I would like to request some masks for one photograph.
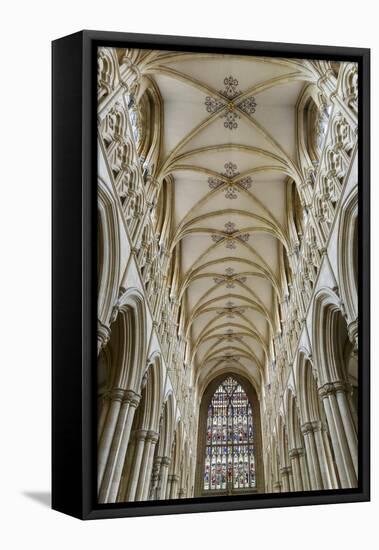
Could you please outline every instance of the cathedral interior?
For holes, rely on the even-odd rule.
[[[293,492],[358,487],[358,304],[357,295],[358,169],[358,71],[355,63],[317,60],[103,47],[98,49],[98,202],[98,499],[100,503],[192,498],[209,496]]]

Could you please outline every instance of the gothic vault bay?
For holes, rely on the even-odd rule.
[[[357,391],[358,387],[357,220],[358,211],[357,134],[358,75],[356,64],[321,61],[102,47],[98,51],[98,500],[103,503],[225,495],[322,490],[357,487]]]

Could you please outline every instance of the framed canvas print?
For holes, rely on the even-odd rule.
[[[53,508],[84,519],[312,504],[367,501],[369,490],[369,49],[83,31],[53,42]]]

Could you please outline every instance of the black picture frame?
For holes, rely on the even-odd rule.
[[[370,49],[292,44],[122,33],[85,30],[52,42],[52,128],[53,186],[52,209],[53,218],[52,313],[52,509],[83,519],[114,518],[118,517],[291,506],[368,501],[370,497],[370,206]],[[100,45],[215,52],[239,54],[355,61],[359,71],[359,359],[360,370],[359,393],[359,488],[297,493],[263,494],[258,496],[216,497],[100,505],[96,501],[96,428],[95,424],[96,352],[96,63],[96,49]]]

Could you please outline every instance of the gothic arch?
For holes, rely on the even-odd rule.
[[[345,380],[346,376],[344,362],[344,351],[348,338],[346,322],[341,310],[341,302],[338,296],[331,290],[327,288],[323,288],[318,291],[315,297],[315,302],[313,312],[313,347],[318,373],[320,386],[326,383]]]
[[[262,452],[261,420],[260,413],[260,406],[257,394],[252,384],[249,379],[229,369],[229,370],[211,380],[208,384],[201,397],[200,403],[198,431],[197,454],[195,480],[195,496],[205,496],[203,489],[203,483],[205,452],[206,438],[206,427],[208,406],[217,388],[229,375],[241,385],[245,392],[252,407],[253,412],[254,447],[256,482],[256,487],[255,491],[250,489],[249,492],[264,492],[264,470]],[[217,495],[223,492],[217,491]]]
[[[141,382],[141,399],[133,419],[129,444],[125,457],[121,482],[118,491],[118,501],[133,500],[147,500],[151,494],[154,459],[156,455],[156,447],[159,440],[159,432],[162,408],[162,401],[163,375],[161,361],[159,354],[154,354],[148,361],[148,365]]]
[[[119,331],[118,346],[118,359],[112,364],[116,364],[116,368],[114,374],[114,387],[127,388],[139,392],[144,372],[140,365],[146,364],[146,358],[147,338],[146,331],[147,327],[145,299],[138,289],[129,288],[120,297],[116,305],[116,320],[112,326],[112,333],[118,329]]]
[[[247,380],[249,384],[253,387],[258,399],[259,391],[259,385],[252,375],[248,368],[242,364],[235,365],[225,364],[224,362],[220,362],[220,364],[213,365],[213,366],[202,370],[206,370],[205,374],[200,372],[197,375],[196,381],[199,388],[199,395],[202,396],[215,378],[220,379],[224,378],[229,374],[236,378],[240,377]],[[201,373],[203,376],[199,377]]]
[[[310,358],[301,353],[298,360],[298,393],[300,402],[301,431],[304,438],[311,489],[330,489],[340,487],[339,481],[337,477],[337,469],[334,452],[335,450],[331,440],[333,436],[333,425],[330,427],[330,420],[326,416],[320,398],[314,371],[311,363]]]
[[[320,410],[320,406],[317,388],[317,382],[315,376],[315,372],[310,359],[304,353],[300,353],[297,364],[298,374],[297,372],[298,389],[297,394],[298,394],[301,423],[320,421],[321,419]]]
[[[322,145],[320,142],[326,132],[327,122],[330,112],[329,108],[325,108],[325,100],[320,94],[315,84],[313,83],[305,86],[297,104],[297,119],[298,153],[299,161],[304,176],[309,182],[312,187],[315,182],[315,168],[317,168],[320,158],[320,153]],[[321,131],[323,135],[319,135]]]
[[[153,430],[157,432],[159,427],[159,420],[162,407],[163,395],[163,370],[161,356],[156,352],[148,361],[148,366],[142,381],[142,385],[146,384],[146,400],[145,407],[143,412],[142,429]]]
[[[98,479],[99,497],[100,502],[115,501],[120,490],[120,483],[136,409],[140,400],[141,382],[143,371],[140,366],[146,362],[146,312],[143,297],[136,289],[127,289],[118,301],[114,313],[115,319],[111,327],[111,336],[108,344],[111,361],[111,367],[107,383],[108,390],[104,395],[101,411],[99,415]]]
[[[342,204],[341,211],[338,236],[338,248],[339,252],[338,259],[338,274],[341,297],[345,307],[347,318],[349,323],[356,323],[358,312],[358,193],[356,187]]]
[[[111,326],[111,332],[110,339],[107,345],[101,352],[98,363],[98,370],[102,382],[99,396],[102,401],[99,412],[99,423],[100,436],[105,426],[112,398],[112,393],[122,391],[132,391],[139,395],[142,375],[139,366],[145,362],[146,337],[145,332],[145,310],[140,295],[127,291],[120,300],[118,304],[119,308],[117,317]]]
[[[140,91],[138,101],[138,110],[143,130],[138,141],[138,154],[142,162],[145,181],[156,172],[162,138],[163,127],[162,126],[163,119],[162,114],[162,99],[158,88],[152,80],[145,76],[144,81],[146,86],[145,89]]]
[[[357,384],[357,365],[354,345],[349,338],[346,321],[337,302],[336,295],[328,291],[322,290],[315,296],[314,317],[314,330],[318,332],[314,347],[316,360],[320,369],[319,392],[323,402],[339,477],[342,488],[355,487],[357,483],[358,465],[358,440],[354,388]]]
[[[98,180],[98,270],[97,274],[98,280],[98,319],[101,324],[105,326],[109,325],[112,309],[117,299],[119,289],[120,265],[120,239],[118,213],[116,201],[110,190],[100,178]],[[104,346],[105,341],[101,342]]]

